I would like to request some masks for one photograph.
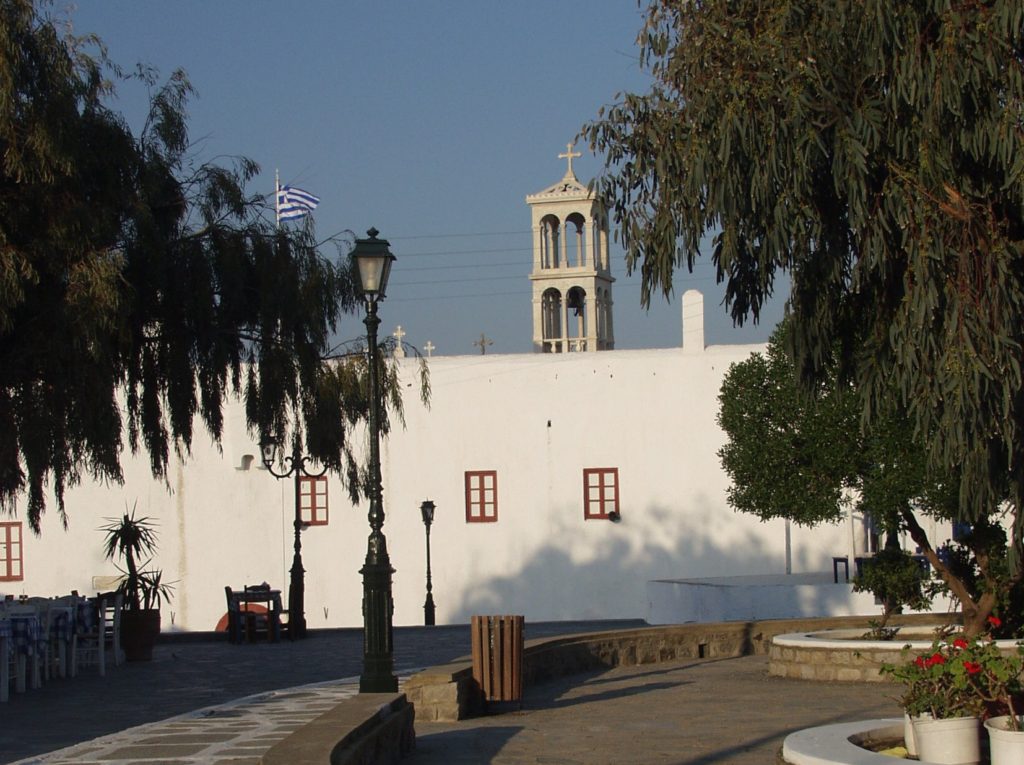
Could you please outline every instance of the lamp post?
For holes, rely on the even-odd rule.
[[[361,573],[363,577],[364,667],[359,686],[360,693],[384,693],[397,691],[398,683],[393,671],[393,632],[392,627],[393,605],[391,586],[393,573],[382,528],[384,520],[379,444],[381,403],[377,335],[380,320],[377,315],[377,303],[384,298],[391,267],[396,258],[389,252],[389,241],[377,239],[378,230],[370,228],[366,239],[356,239],[351,255],[358,267],[362,295],[365,300],[369,373],[369,416],[368,421],[370,442],[369,469],[369,522],[371,529],[366,557]]]
[[[421,504],[420,509],[426,532],[426,598],[424,606],[425,618],[425,626],[435,626],[435,605],[432,594],[430,555],[430,530],[434,517],[435,505],[429,499]]]
[[[284,479],[294,475],[294,555],[290,574],[289,597],[288,607],[289,611],[288,633],[291,640],[305,637],[307,628],[304,613],[304,571],[301,558],[301,533],[303,526],[301,518],[301,476],[316,478],[325,475],[326,467],[318,472],[309,471],[306,466],[309,458],[301,454],[298,434],[293,435],[292,455],[282,458],[289,466],[288,471],[280,472],[274,468],[280,446],[278,437],[273,434],[266,434],[260,441],[262,461],[267,470],[278,479]]]

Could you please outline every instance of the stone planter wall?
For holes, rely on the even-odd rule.
[[[524,686],[561,676],[595,669],[658,663],[690,658],[724,658],[769,653],[773,637],[791,632],[851,628],[863,631],[869,628],[868,617],[837,617],[820,619],[775,620],[663,626],[526,641],[524,652]],[[432,668],[410,677],[403,688],[421,720],[453,721],[476,715],[483,707],[478,688],[472,677],[472,662],[467,658],[450,664]],[[931,615],[906,615],[895,620],[899,624],[935,624],[938,617]],[[815,661],[825,664],[826,658],[816,656]]]
[[[889,678],[880,674],[882,664],[901,664],[909,659],[903,648],[910,645],[912,654],[929,650],[933,641],[934,629],[916,628],[910,626],[890,642],[859,640],[859,630],[835,630],[830,634],[820,634],[822,630],[779,635],[772,639],[769,655],[769,675],[816,681],[889,682]],[[996,642],[1004,653],[1016,651],[1016,642],[1011,640]]]
[[[772,644],[769,653],[769,675],[807,680],[866,682],[885,682],[889,679],[879,674],[879,669],[883,663],[897,664],[905,660],[901,652],[904,643],[895,643],[893,650],[863,649],[843,649],[790,646]]]

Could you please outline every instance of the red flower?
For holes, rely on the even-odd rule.
[[[941,653],[937,652],[930,657],[925,661],[926,666],[929,667],[937,665],[941,665],[946,662],[946,658]]]
[[[956,638],[953,642],[953,646],[959,649],[964,649],[968,648],[968,644],[966,640],[962,638]]]
[[[981,665],[975,662],[965,661],[964,666],[969,674],[976,674],[982,670]]]
[[[918,656],[915,660],[915,665],[919,668],[924,668],[931,665],[926,665],[925,656]]]
[[[1002,624],[1002,621],[997,617],[993,615],[987,616],[987,622],[993,627],[999,628]]]

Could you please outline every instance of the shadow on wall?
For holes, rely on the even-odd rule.
[[[519,568],[498,574],[486,569],[486,556],[482,556],[471,575],[474,586],[464,591],[463,598],[445,618],[453,623],[468,620],[472,614],[522,613],[530,620],[615,619],[645,618],[647,611],[646,583],[650,580],[784,573],[784,554],[781,544],[769,547],[770,538],[756,520],[713,512],[709,502],[703,502],[702,507],[679,513],[659,505],[643,510],[643,520],[631,523],[627,513],[621,522],[587,521],[583,527],[566,519],[576,514],[572,507],[546,513],[548,542],[530,552]]]
[[[530,620],[614,619],[647,618],[649,608],[646,584],[650,580],[785,574],[784,533],[781,521],[774,532],[754,518],[723,509],[702,496],[697,506],[683,512],[660,505],[625,513],[622,522],[586,521],[582,526],[572,518],[578,510],[566,506],[543,514],[548,542],[530,552],[521,565],[495,575],[484,556],[472,563],[474,587],[467,589],[446,620],[457,623],[479,613],[522,613]],[[847,600],[846,588],[815,587],[799,593],[802,613],[829,613]],[[808,548],[807,538],[793,553],[796,571],[821,558],[821,550]],[[823,530],[825,547],[835,530]]]

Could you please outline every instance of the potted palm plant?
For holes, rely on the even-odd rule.
[[[113,561],[123,575],[117,591],[123,596],[121,615],[121,643],[128,661],[151,661],[153,648],[160,630],[160,604],[169,598],[173,586],[162,581],[162,571],[151,567],[152,557],[157,551],[157,534],[154,523],[148,517],[136,517],[136,506],[130,513],[126,512],[120,519],[107,519],[110,523],[101,529],[106,535],[104,549],[106,558]]]

